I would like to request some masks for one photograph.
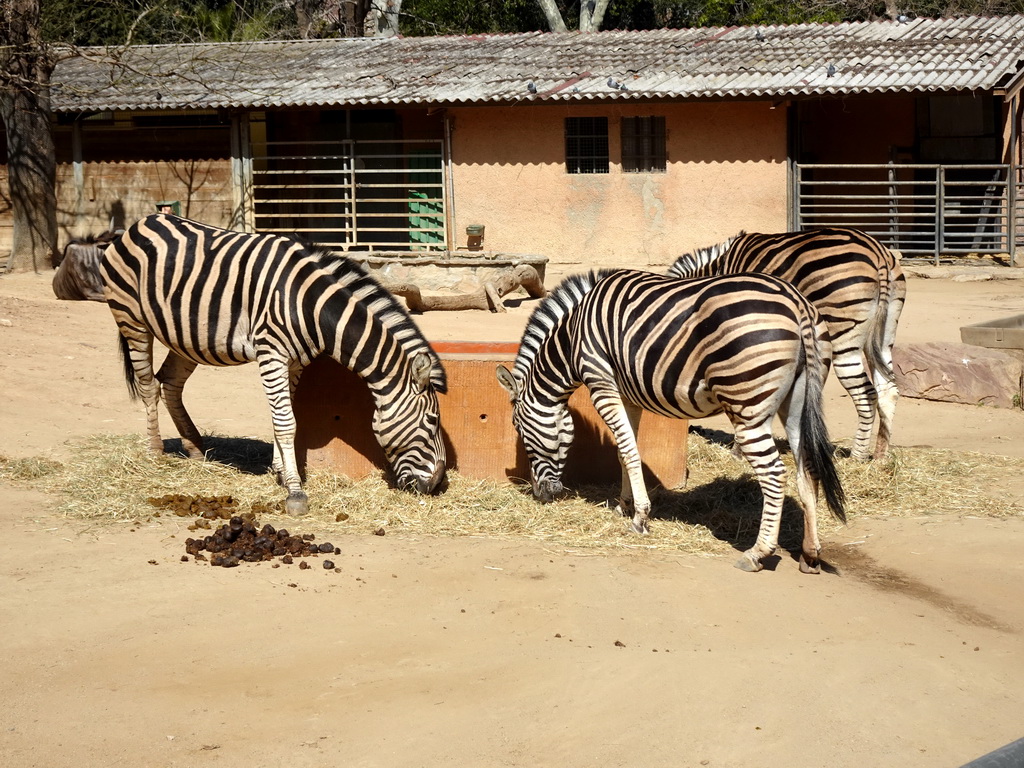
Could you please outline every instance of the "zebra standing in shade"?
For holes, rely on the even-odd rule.
[[[153,214],[136,223],[106,250],[102,265],[106,299],[118,325],[129,390],[141,395],[146,406],[150,450],[163,452],[156,407],[161,394],[190,456],[203,457],[202,439],[182,403],[183,386],[198,364],[225,366],[257,361],[272,413],[274,433],[274,468],[288,492],[285,509],[293,515],[308,511],[295,459],[295,421],[291,400],[302,369],[323,352],[364,379],[376,403],[372,428],[392,467],[399,487],[425,492],[433,490],[445,475],[445,453],[440,427],[437,393],[446,391],[445,375],[440,361],[402,306],[356,263],[283,237],[242,233],[215,228],[170,215]],[[151,356],[154,336],[170,350],[164,363],[154,378]]]
[[[898,396],[892,365],[892,351],[898,322],[906,297],[906,280],[896,256],[876,239],[855,229],[832,227],[799,232],[772,234],[742,233],[718,245],[679,257],[668,272],[681,278],[754,272],[771,274],[789,281],[814,304],[830,330],[835,374],[853,400],[858,416],[858,426],[851,450],[852,458],[868,459],[876,411],[880,420],[874,456],[881,459],[888,454]]]
[[[753,468],[764,497],[760,529],[755,545],[742,555],[736,566],[754,572],[777,547],[786,473],[772,434],[772,422],[777,412],[783,420],[796,462],[798,492],[804,508],[804,534],[799,567],[806,572],[817,572],[820,547],[817,533],[816,498],[820,480],[832,512],[845,521],[844,498],[822,413],[822,390],[830,360],[827,330],[812,305],[785,281],[763,274],[684,280],[637,271],[621,270],[573,276],[562,283],[536,309],[527,323],[513,370],[498,366],[498,380],[512,397],[514,425],[523,440],[530,463],[533,494],[546,501],[562,490],[561,477],[573,436],[573,423],[566,401],[581,384],[588,387],[595,408],[614,435],[622,466],[622,511],[633,510],[632,530],[646,533],[650,506],[634,433],[643,409],[669,417],[697,419],[724,411],[734,427],[739,448]]]

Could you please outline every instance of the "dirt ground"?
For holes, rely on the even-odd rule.
[[[166,518],[139,525],[81,524],[54,515],[51,497],[0,482],[0,764],[8,768],[77,766],[605,766],[832,766],[957,766],[1024,735],[1024,521],[977,518],[968,507],[958,517],[856,518],[823,546],[840,573],[804,577],[788,559],[757,575],[735,570],[730,557],[699,557],[651,552],[566,551],[530,541],[336,535],[340,573],[251,565],[227,570],[180,562],[186,525]],[[59,302],[50,293],[48,274],[0,277],[0,455],[66,456],[77,439],[98,433],[143,433],[143,407],[127,400],[110,312],[102,304]],[[913,277],[898,341],[959,340],[960,325],[1024,312],[1024,280],[971,280]],[[894,442],[1024,457],[1024,412],[902,399]],[[254,366],[197,371],[185,396],[201,431],[268,439],[269,415]],[[420,323],[431,339],[516,339],[533,302],[525,301],[508,313],[426,314]],[[830,380],[827,412],[834,437],[853,435],[853,406]],[[1023,478],[1007,478],[1005,493],[1024,498]],[[165,436],[175,436],[165,414]]]

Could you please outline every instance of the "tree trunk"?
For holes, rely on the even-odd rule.
[[[4,0],[0,32],[0,113],[7,136],[9,188],[12,208],[13,240],[8,269],[12,271],[38,271],[51,268],[57,251],[56,202],[56,158],[52,133],[49,88],[53,62],[39,36],[39,0]]]
[[[579,16],[579,32],[595,32],[600,30],[610,0],[581,0]],[[536,0],[537,4],[544,14],[548,23],[550,30],[554,32],[566,32],[567,28],[562,17],[555,0]]]
[[[537,0],[538,5],[546,17],[551,32],[566,32],[567,28],[557,7],[555,0]]]
[[[581,0],[579,31],[584,32],[595,32],[600,30],[610,0]]]
[[[384,0],[381,12],[381,17],[377,32],[377,36],[395,36],[399,34],[399,19],[401,11],[402,0]]]
[[[367,17],[371,10],[372,0],[343,0],[342,15],[342,34],[346,37],[363,37],[368,36],[366,27]]]
[[[316,3],[309,0],[297,0],[293,5],[296,15],[296,21],[299,32],[302,39],[308,39],[310,36],[314,19],[314,14]]]

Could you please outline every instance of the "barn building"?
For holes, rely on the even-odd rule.
[[[341,251],[393,253],[415,260],[530,253],[547,257],[549,274],[592,266],[664,267],[684,251],[718,242],[740,231],[778,231],[827,224],[853,224],[875,234],[909,258],[944,259],[971,253],[1005,254],[1022,264],[1021,86],[1024,81],[1024,15],[838,24],[420,38],[377,38],[133,47],[115,54],[98,49],[60,61],[54,73],[52,95],[58,156],[58,221],[63,239],[127,225],[161,205],[206,223],[251,231],[294,233]],[[10,248],[10,201],[0,201],[0,253]]]

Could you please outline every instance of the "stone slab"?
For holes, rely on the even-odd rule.
[[[1021,408],[1024,364],[1019,356],[999,350],[952,342],[930,342],[918,344],[897,345],[894,349],[894,369],[900,394],[904,396],[948,402],[1009,408]]]

